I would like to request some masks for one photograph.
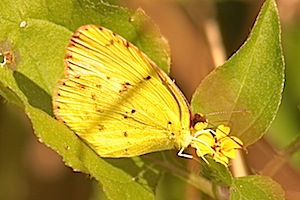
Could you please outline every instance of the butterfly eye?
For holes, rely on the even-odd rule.
[[[197,113],[193,115],[191,121],[191,127],[193,128],[197,125],[195,124],[202,123],[207,123],[207,119],[204,117],[205,116],[199,113]]]

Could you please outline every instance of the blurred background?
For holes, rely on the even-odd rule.
[[[264,0],[142,0],[132,0],[120,1],[114,0],[114,2],[132,9],[142,8],[159,27],[163,35],[169,42],[171,49],[172,61],[171,76],[189,99],[201,81],[211,70],[220,65],[238,49],[247,37]],[[34,134],[29,121],[23,111],[8,103],[0,97],[0,194],[3,199],[33,200],[44,199],[104,199],[98,190],[98,186],[86,175],[74,172],[63,164],[61,157],[49,148],[38,142]],[[300,199],[300,153],[299,149],[300,113],[300,0],[278,0],[279,14],[281,19],[283,48],[286,62],[286,80],[282,103],[277,118],[268,132],[263,139],[248,148],[248,154],[244,156],[246,165],[250,173],[260,173],[271,177],[282,185],[286,193],[287,199]],[[196,193],[192,187],[186,186],[184,182],[167,174],[161,183],[158,191],[160,199],[191,199]]]

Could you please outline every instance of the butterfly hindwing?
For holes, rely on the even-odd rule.
[[[65,74],[66,78],[61,80],[56,88],[53,101],[55,114],[58,119],[63,122],[79,136],[84,140],[102,157],[130,157],[161,150],[171,149],[175,146],[182,146],[181,141],[178,141],[178,137],[184,140],[189,131],[190,118],[188,105],[184,97],[169,77],[161,70],[144,54],[126,40],[107,29],[92,25],[88,25],[80,28],[72,38],[67,50],[65,61]]]

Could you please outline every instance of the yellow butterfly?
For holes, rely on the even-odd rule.
[[[56,118],[64,123],[81,138],[96,152],[102,157],[132,157],[158,151],[167,150],[175,148],[179,149],[178,155],[192,159],[192,156],[182,152],[190,145],[197,150],[200,142],[210,150],[214,151],[210,146],[195,136],[194,125],[203,120],[191,117],[190,107],[185,97],[168,75],[163,71],[143,53],[130,43],[120,36],[107,29],[93,25],[87,25],[79,28],[72,37],[65,56],[65,78],[59,81],[53,96],[53,107]]]

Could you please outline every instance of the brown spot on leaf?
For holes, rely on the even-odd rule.
[[[129,18],[129,22],[134,22],[135,18],[134,16],[130,16]]]
[[[20,55],[18,51],[13,47],[12,42],[11,42],[7,40],[1,43],[0,44],[0,64],[1,66],[5,66],[11,70],[13,71],[17,70],[18,64],[20,59]]]

